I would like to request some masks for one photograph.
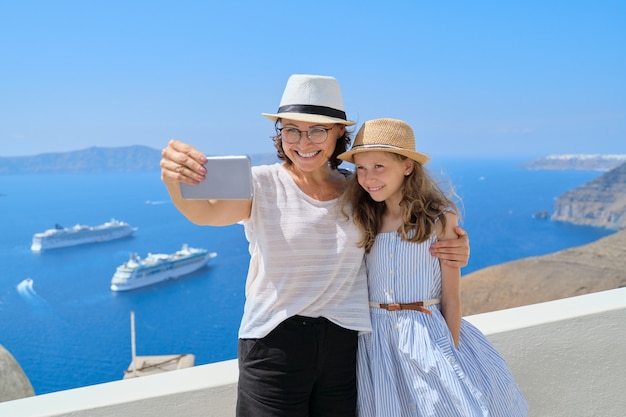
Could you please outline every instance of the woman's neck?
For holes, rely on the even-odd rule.
[[[317,170],[308,172],[297,169],[294,165],[282,164],[291,176],[298,187],[306,194],[312,198],[321,201],[327,201],[335,199],[341,196],[345,188],[346,182],[345,177],[338,171],[326,166]]]

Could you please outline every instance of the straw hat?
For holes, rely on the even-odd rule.
[[[337,123],[350,126],[356,123],[346,119],[343,102],[339,84],[334,77],[327,76],[294,74],[289,79],[285,88],[277,113],[262,113],[262,115],[275,122],[279,117],[298,121],[317,123]]]
[[[354,154],[370,151],[382,151],[391,152],[405,156],[416,161],[421,164],[426,163],[429,159],[428,155],[415,151],[415,138],[412,128],[406,123],[400,120],[388,118],[368,120],[362,125],[357,134],[351,150],[338,155],[338,158],[348,162],[354,163]]]

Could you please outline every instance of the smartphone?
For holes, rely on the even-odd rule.
[[[207,200],[211,199],[220,200],[248,200],[252,198],[253,194],[251,167],[251,159],[247,156],[215,156],[213,157],[207,157],[208,161],[205,165],[207,171],[206,176],[206,180],[196,185],[180,183],[181,194],[184,199],[197,200]]]

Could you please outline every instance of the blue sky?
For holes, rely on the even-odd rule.
[[[517,156],[532,158],[558,153],[626,153],[626,2],[622,1],[378,1],[228,1],[7,1],[0,2],[0,156],[16,156],[83,149],[92,146],[110,147],[140,144],[162,149],[171,137],[183,140],[210,154],[254,154],[274,151],[269,139],[274,126],[259,113],[276,111],[287,79],[293,72],[336,76],[341,85],[348,117],[360,124],[368,119],[382,117],[400,118],[414,126],[418,149],[434,156],[492,157]]]

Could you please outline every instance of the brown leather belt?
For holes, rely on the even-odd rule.
[[[384,309],[388,311],[411,310],[415,311],[419,311],[423,313],[431,315],[431,311],[424,307],[426,306],[440,303],[438,299],[432,299],[423,302],[403,303],[385,303],[369,302],[369,306],[371,307]]]

